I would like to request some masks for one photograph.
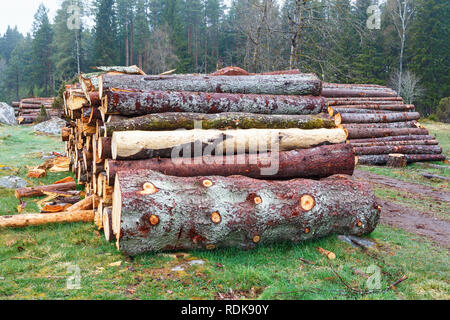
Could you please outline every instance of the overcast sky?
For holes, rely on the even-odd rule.
[[[0,9],[0,34],[4,34],[9,24],[12,28],[16,25],[21,33],[25,34],[31,31],[34,16],[40,4],[42,3],[50,10],[49,15],[51,21],[53,22],[54,17],[61,2],[61,0],[1,0]]]
[[[0,0],[0,35],[3,35],[7,29],[8,25],[12,27],[16,25],[21,33],[25,35],[29,32],[31,32],[34,15],[42,2],[49,10],[50,21],[53,22],[57,10],[60,6],[62,0]],[[225,4],[229,4],[230,0],[224,0]]]

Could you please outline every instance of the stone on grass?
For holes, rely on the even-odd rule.
[[[0,187],[6,188],[9,189],[23,188],[27,186],[27,182],[23,179],[19,177],[15,176],[6,176],[1,178],[0,179]]]
[[[14,108],[3,102],[0,102],[0,123],[8,125],[13,126],[17,125],[17,120],[16,120]]]
[[[50,135],[60,135],[61,133],[61,129],[66,126],[66,121],[62,119],[57,117],[54,117],[49,120],[38,124],[33,127],[33,131],[35,132],[42,133]]]

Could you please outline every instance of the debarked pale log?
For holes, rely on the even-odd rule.
[[[285,151],[310,148],[321,145],[342,143],[346,141],[347,135],[345,129],[314,129],[310,130],[296,129],[262,129],[230,130],[205,130],[196,129],[192,130],[162,131],[136,131],[114,132],[112,139],[112,157],[116,160],[134,160],[161,157],[169,158],[178,157],[251,153],[274,151]]]

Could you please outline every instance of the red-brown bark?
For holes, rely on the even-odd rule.
[[[351,145],[338,144],[307,149],[282,152],[278,155],[272,154],[249,155],[217,157],[213,156],[188,159],[184,164],[171,159],[154,159],[130,161],[124,161],[108,160],[105,167],[109,185],[113,185],[115,176],[118,171],[126,171],[142,169],[148,169],[160,172],[168,175],[186,177],[211,175],[226,176],[239,175],[262,179],[320,178],[327,177],[336,174],[343,174],[352,175],[355,164],[355,156]],[[265,175],[263,168],[268,168],[272,165],[276,166],[277,170]]]

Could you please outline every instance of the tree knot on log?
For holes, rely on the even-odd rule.
[[[152,226],[156,226],[158,225],[160,221],[158,216],[154,215],[151,215],[149,219],[149,221]]]
[[[218,224],[220,223],[222,219],[220,213],[216,211],[211,214],[211,220],[214,224]]]
[[[202,181],[203,186],[204,186],[208,188],[212,186],[213,184],[213,182],[211,180],[207,179],[206,179]]]
[[[300,202],[301,206],[304,211],[308,211],[312,210],[315,206],[315,200],[313,196],[306,194],[301,197]]]
[[[159,189],[155,187],[152,183],[148,182],[143,185],[143,190],[138,192],[138,194],[143,195],[151,195],[156,193],[160,190]]]

